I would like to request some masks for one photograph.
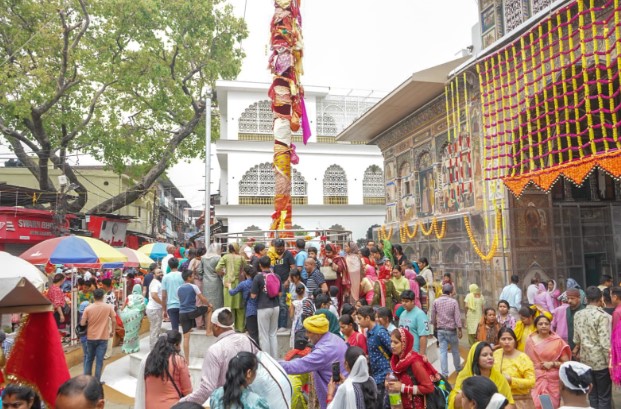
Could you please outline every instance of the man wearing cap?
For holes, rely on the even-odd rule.
[[[560,392],[563,404],[559,409],[587,408],[591,407],[587,399],[587,395],[591,389],[593,380],[591,368],[584,364],[573,361],[569,361],[562,364],[559,369],[560,385]]]
[[[579,361],[589,366],[592,370],[592,388],[589,394],[590,405],[595,409],[612,409],[612,383],[609,368],[609,361],[611,349],[611,317],[600,305],[602,298],[602,292],[597,286],[590,286],[585,290],[588,304],[586,308],[576,313],[574,324],[574,355],[579,357]]]
[[[189,395],[180,400],[183,402],[187,401],[197,403],[203,405],[209,398],[215,389],[224,386],[229,362],[237,353],[244,351],[256,354],[258,349],[247,335],[235,332],[234,327],[234,319],[233,314],[229,308],[224,307],[215,310],[210,318],[213,325],[213,331],[216,341],[207,351],[204,357],[200,386]]]
[[[456,371],[460,371],[459,339],[462,337],[462,328],[461,315],[458,303],[455,299],[450,296],[454,290],[452,284],[444,284],[442,287],[442,295],[432,304],[431,318],[433,325],[436,330],[440,347],[441,371],[442,375],[448,378],[448,345],[450,345],[453,357],[453,361]]]
[[[330,381],[332,374],[332,364],[336,362],[340,362],[341,373],[344,373],[344,358],[347,348],[347,344],[338,336],[329,332],[329,323],[324,314],[310,316],[305,319],[303,325],[306,330],[307,336],[310,341],[314,346],[313,350],[307,355],[301,358],[290,361],[278,361],[287,373],[287,374],[294,375],[313,372],[319,405],[323,409],[327,408],[327,386]]]

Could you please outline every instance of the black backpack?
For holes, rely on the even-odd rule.
[[[424,396],[426,409],[448,409],[448,401],[449,395],[452,390],[452,387],[446,378],[434,369],[435,374],[431,376],[434,378],[433,385],[434,383],[434,391]],[[418,384],[411,367],[408,367],[408,375],[411,379],[414,385]],[[431,364],[427,365],[431,367]]]

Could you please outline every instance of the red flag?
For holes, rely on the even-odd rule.
[[[30,313],[16,340],[5,367],[5,375],[9,381],[14,380],[28,385],[36,389],[48,408],[54,408],[58,388],[71,377],[70,376],[57,327],[52,312]]]

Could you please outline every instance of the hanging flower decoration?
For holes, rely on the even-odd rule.
[[[446,233],[446,229],[447,221],[445,220],[442,221],[442,226],[438,231],[438,225],[437,220],[434,219],[433,228],[435,234],[438,239],[440,240],[444,237]]]
[[[393,227],[394,226],[390,226],[388,233],[386,231],[386,225],[382,225],[379,231],[378,232],[378,236],[379,240],[390,240],[392,237],[394,232]]]
[[[418,229],[418,224],[415,224],[412,233],[410,233],[409,227],[406,221],[400,228],[400,239],[402,243],[406,243],[407,239],[411,240],[417,235]]]
[[[473,247],[478,256],[484,261],[488,262],[491,261],[497,250],[499,242],[499,233],[502,219],[502,215],[500,209],[496,209],[495,222],[495,233],[488,253],[486,254],[482,252],[473,234],[468,215],[464,215],[464,222],[468,236]]]
[[[419,224],[420,229],[424,236],[429,236],[433,231],[437,221],[435,217],[434,217],[428,229],[425,229],[425,227],[422,221]]]

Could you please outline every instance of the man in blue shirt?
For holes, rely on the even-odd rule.
[[[522,290],[518,286],[519,280],[519,276],[515,274],[511,276],[511,283],[504,287],[500,295],[499,300],[503,300],[508,302],[510,307],[509,313],[517,320],[519,320],[519,316],[518,312],[521,307],[522,299]]]
[[[172,330],[179,331],[179,312],[180,304],[178,294],[178,290],[184,283],[181,273],[178,270],[179,261],[174,257],[169,259],[168,264],[171,270],[168,274],[165,275],[162,281],[162,303],[165,307],[164,318],[170,317],[170,319]]]
[[[297,269],[300,273],[303,282],[306,283],[308,276],[304,267],[305,262],[308,257],[308,254],[305,249],[305,243],[304,239],[297,239],[296,241],[297,253],[295,257],[296,265]]]
[[[359,322],[360,328],[367,328],[367,347],[372,376],[376,384],[378,392],[376,408],[383,408],[385,396],[385,378],[390,371],[391,345],[391,339],[387,329],[375,322],[375,312],[371,306],[363,306],[358,311]]]
[[[430,335],[429,330],[429,323],[427,314],[415,305],[415,295],[413,291],[409,290],[404,290],[401,295],[401,301],[404,309],[399,318],[399,326],[408,330],[414,336],[414,343],[413,350],[421,355],[425,355],[427,346],[427,336]]]

